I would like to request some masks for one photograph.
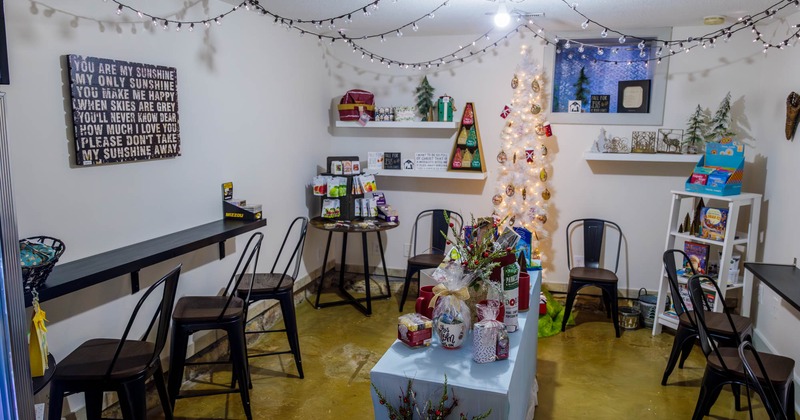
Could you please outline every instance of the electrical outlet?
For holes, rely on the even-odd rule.
[[[411,244],[409,243],[405,243],[404,245],[403,252],[403,256],[407,258],[410,257],[410,252]]]

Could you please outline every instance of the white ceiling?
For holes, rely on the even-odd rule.
[[[740,17],[762,11],[775,4],[784,4],[779,0],[585,0],[578,3],[577,10],[603,25],[615,29],[686,26],[698,26],[703,24],[703,18],[712,15],[726,16],[726,25],[708,27],[710,32],[732,23]],[[270,12],[291,19],[312,19],[316,20],[333,17],[357,10],[352,16],[352,22],[337,21],[335,30],[344,29],[348,37],[355,38],[391,30],[423,17],[442,4],[445,0],[379,0],[377,11],[368,6],[370,16],[365,16],[361,9],[375,0],[291,0],[275,1],[261,0],[261,5]],[[492,15],[498,8],[499,0],[449,0],[447,5],[435,12],[433,19],[427,18],[419,22],[417,32],[407,29],[403,30],[403,35],[444,35],[481,34],[493,29]],[[530,13],[544,13],[543,17],[533,17],[534,22],[550,33],[562,31],[581,31],[581,23],[585,20],[569,6],[578,0],[567,0],[568,4],[560,0],[504,0],[509,10],[518,10]],[[591,26],[585,30],[599,32],[598,26]],[[319,31],[329,32],[328,21]],[[797,9],[793,6],[785,11],[793,12]],[[316,29],[311,25],[306,25],[311,30]]]

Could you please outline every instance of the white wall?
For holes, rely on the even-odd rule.
[[[11,85],[5,86],[12,171],[20,237],[44,234],[63,239],[68,249],[60,261],[64,263],[222,218],[221,182],[234,181],[237,196],[262,205],[268,222],[262,264],[270,264],[292,217],[308,214],[304,185],[316,171],[314,164],[328,154],[326,82],[315,41],[288,35],[260,16],[243,10],[226,18],[222,26],[181,32],[144,29],[142,25],[121,25],[121,34],[115,30],[115,6],[91,0],[59,1],[57,12],[40,3],[7,2],[6,9]],[[172,159],[89,167],[74,167],[70,149],[68,85],[61,59],[66,53],[177,67],[182,156]],[[131,296],[127,276],[47,302],[49,350],[60,360],[81,342],[92,337],[118,337],[138,296]],[[244,235],[228,245],[229,256],[220,262],[215,246],[142,270],[142,283],[144,288],[181,261],[184,267],[178,295],[216,293],[227,281],[248,235]],[[214,1],[205,12],[202,5],[186,14],[223,13],[228,4]],[[318,267],[320,259],[308,255],[301,276]],[[139,20],[129,11],[122,18]],[[168,14],[177,10],[154,12]]]

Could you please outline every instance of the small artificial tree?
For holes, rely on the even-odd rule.
[[[696,109],[689,119],[688,124],[685,141],[688,153],[698,153],[700,150],[700,146],[703,142],[706,136],[706,126],[707,124],[706,117],[700,105],[697,105]]]
[[[589,82],[589,80],[585,73],[585,67],[582,67],[579,74],[578,78],[576,82],[573,86],[576,88],[575,95],[575,99],[581,101],[582,106],[586,104],[586,97],[589,92],[586,86]]]
[[[716,142],[720,141],[722,138],[732,136],[734,132],[730,131],[731,117],[731,104],[730,106],[731,95],[729,91],[725,97],[721,102],[716,112],[710,122],[708,132],[706,136],[706,140]]]
[[[417,99],[417,108],[424,121],[430,121],[430,113],[433,107],[433,103],[434,89],[428,81],[427,76],[425,76],[420,84],[415,91]]]

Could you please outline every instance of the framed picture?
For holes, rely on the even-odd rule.
[[[548,45],[545,57],[545,68],[552,73],[551,108],[549,119],[551,123],[634,125],[662,125],[669,59],[658,55],[660,45],[655,39],[671,39],[671,28],[653,28],[655,29],[625,30],[629,37],[623,44],[615,37],[587,37],[587,32],[557,33],[560,40],[556,46]],[[650,83],[646,87],[634,85],[629,92],[626,85],[620,86],[620,82]],[[581,112],[573,112],[574,101],[581,101]],[[644,40],[643,49],[638,46]]]
[[[649,112],[650,91],[650,80],[632,80],[630,81],[622,81],[618,82],[617,113],[645,113]]]
[[[657,148],[657,153],[665,153],[682,154],[682,143],[683,129],[658,129]]]
[[[10,84],[7,45],[5,25],[4,8],[3,0],[0,0],[0,84]]]
[[[656,131],[633,131],[631,141],[631,153],[656,153]]]

